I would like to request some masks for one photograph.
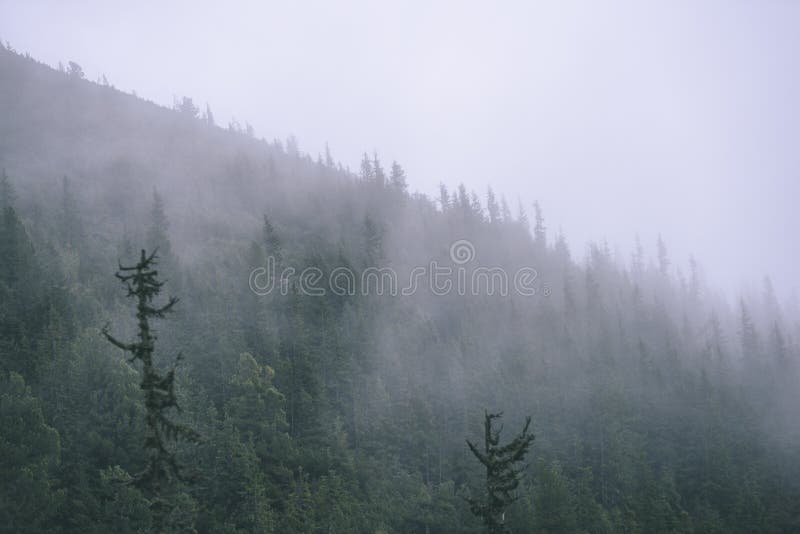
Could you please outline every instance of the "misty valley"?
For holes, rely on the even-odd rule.
[[[169,108],[116,88],[105,77],[91,82],[78,62],[52,67],[5,44],[0,53],[0,532],[399,533],[800,533],[800,303],[766,278],[735,296],[722,291],[702,266],[702,251],[686,262],[661,238],[621,251],[605,241],[577,248],[547,219],[548,204],[517,201],[515,193],[443,183],[435,195],[414,192],[414,175],[370,149],[352,170],[330,153],[306,154],[302,139],[265,140],[247,123],[218,124],[211,107],[182,96]],[[487,160],[511,156],[486,152]]]

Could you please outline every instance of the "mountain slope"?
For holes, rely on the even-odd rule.
[[[158,354],[165,366],[179,350],[184,354],[179,380],[182,417],[206,438],[200,445],[179,447],[179,458],[199,470],[199,481],[178,484],[175,511],[202,531],[476,532],[481,530],[462,498],[479,490],[481,473],[463,443],[479,436],[483,409],[502,410],[511,428],[530,413],[536,435],[532,463],[506,520],[513,531],[656,532],[791,532],[798,527],[800,491],[797,407],[798,315],[768,292],[728,311],[692,267],[686,280],[675,275],[666,256],[651,262],[636,252],[630,266],[615,259],[605,246],[592,246],[585,261],[574,261],[563,239],[548,237],[538,220],[531,235],[527,217],[479,200],[461,187],[436,201],[407,192],[376,157],[366,157],[358,177],[321,158],[315,162],[292,143],[268,143],[56,70],[0,49],[0,161],[16,191],[2,228],[3,270],[0,359],[3,373],[19,373],[33,392],[23,393],[14,374],[7,377],[15,398],[40,402],[42,437],[52,429],[60,437],[60,462],[49,461],[53,447],[43,448],[38,491],[2,497],[8,511],[22,498],[42,502],[38,525],[69,531],[148,528],[147,506],[140,491],[112,483],[141,468],[141,410],[136,371],[97,331],[108,321],[125,334],[133,332],[132,309],[113,276],[118,258],[129,262],[139,248],[160,248],[168,289],[182,297],[175,316],[159,325]],[[286,285],[262,296],[250,289],[251,273],[270,257],[295,270]],[[354,291],[305,292],[300,272],[316,268],[324,286],[341,267],[353,273]],[[384,273],[395,272],[398,290],[409,285],[415,268],[426,269],[409,295],[379,292],[376,283]],[[479,267],[505,273],[509,294],[487,290],[492,276],[474,277]],[[448,291],[431,280],[432,264],[450,270]],[[528,272],[530,296],[513,281]],[[23,438],[6,440],[20,450],[30,445]]]

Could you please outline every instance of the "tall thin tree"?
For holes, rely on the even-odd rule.
[[[197,441],[199,437],[192,429],[171,419],[168,415],[172,409],[179,410],[175,389],[175,364],[166,372],[161,371],[153,361],[156,337],[150,326],[151,319],[163,319],[179,300],[171,296],[165,304],[158,306],[153,303],[164,285],[158,278],[156,250],[148,256],[143,249],[139,260],[134,266],[120,266],[116,276],[126,287],[128,297],[136,298],[138,333],[136,341],[127,343],[117,339],[110,334],[106,325],[101,333],[115,346],[131,354],[130,361],[142,363],[142,375],[140,387],[144,392],[146,413],[146,434],[144,443],[147,459],[145,469],[134,477],[136,484],[149,492],[154,531],[161,532],[165,530],[167,517],[172,508],[167,493],[174,480],[185,480],[170,443],[180,440]]]

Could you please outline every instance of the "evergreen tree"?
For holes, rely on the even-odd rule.
[[[373,177],[376,184],[379,188],[383,188],[386,184],[386,178],[385,173],[378,157],[377,153],[373,153]]]
[[[179,100],[176,99],[174,103],[174,109],[180,113],[188,117],[193,119],[198,117],[199,112],[199,108],[194,104],[193,100],[189,97],[184,96]]]
[[[477,194],[473,190],[470,195],[470,209],[471,213],[476,220],[483,221],[484,217],[483,209]]]
[[[507,223],[512,222],[513,218],[511,212],[511,210],[504,196],[501,196],[501,216],[503,221]]]
[[[57,431],[45,423],[40,400],[33,396],[30,389],[19,374],[11,371],[10,375],[0,374],[0,481],[0,532],[43,532],[49,530],[48,520],[56,514],[62,494],[54,489],[52,470],[58,464],[60,453],[60,439]]]
[[[366,215],[363,222],[363,231],[362,229],[364,243],[365,257],[367,266],[377,266],[381,259],[383,259],[383,230],[379,224],[370,216]]]
[[[62,180],[62,211],[60,223],[60,227],[63,241],[66,245],[73,248],[77,248],[81,245],[83,236],[83,230],[81,221],[79,215],[79,208],[73,192],[69,178],[65,175]]]
[[[360,169],[360,176],[361,180],[365,182],[371,182],[374,176],[374,171],[372,162],[369,157],[369,155],[365,152],[362,159]]]
[[[330,169],[334,169],[335,167],[335,163],[330,150],[328,143],[326,143],[325,146],[325,166]]]
[[[489,187],[487,193],[487,209],[490,223],[495,224],[500,221],[500,208],[495,195],[491,187]]]
[[[147,233],[147,246],[152,250],[158,249],[160,258],[162,258],[164,264],[169,267],[173,260],[171,244],[168,235],[169,225],[169,220],[166,214],[164,202],[162,197],[155,188],[153,191],[153,202],[150,214],[150,226]]]
[[[141,388],[144,392],[146,413],[146,432],[144,447],[147,453],[146,467],[136,478],[137,483],[148,491],[152,497],[151,506],[154,526],[157,532],[165,531],[167,517],[175,506],[170,500],[168,495],[175,480],[185,480],[169,443],[180,440],[197,441],[199,436],[187,426],[173,421],[169,415],[170,411],[179,408],[175,391],[175,366],[164,373],[154,363],[154,354],[156,337],[150,326],[150,320],[164,318],[179,300],[171,296],[163,306],[154,306],[153,301],[159,294],[163,285],[158,279],[156,251],[148,256],[143,249],[138,264],[131,266],[121,266],[116,276],[126,287],[128,296],[137,300],[137,313],[138,335],[136,341],[128,343],[120,341],[111,335],[105,327],[102,332],[108,341],[117,347],[131,354],[130,361],[142,363]]]
[[[26,229],[13,206],[13,189],[6,176],[0,184],[1,201],[5,206],[0,216],[0,372],[9,370],[19,372],[28,380],[34,377],[41,362],[31,343],[47,324],[47,297],[54,298],[58,295],[58,291],[52,290],[49,295],[43,291],[43,274],[32,242]]]
[[[757,330],[744,299],[740,299],[740,317],[739,330],[742,354],[747,361],[756,358],[759,346]]]
[[[466,187],[462,182],[458,185],[456,197],[454,200],[457,204],[460,211],[463,217],[468,218],[471,214],[472,208],[469,196]]]
[[[67,74],[72,77],[78,79],[83,79],[85,76],[84,72],[81,66],[77,63],[73,61],[68,61]]]
[[[404,194],[407,192],[407,185],[405,172],[401,165],[394,160],[391,167],[390,178],[390,182],[393,188],[398,191]]]
[[[541,458],[538,466],[539,478],[534,494],[534,509],[536,532],[547,533],[559,533],[576,532],[576,511],[573,506],[567,480],[559,463],[554,461],[551,465],[545,465]]]
[[[264,214],[263,219],[262,240],[263,240],[264,250],[269,258],[270,256],[274,259],[276,267],[281,264],[283,257],[283,249],[282,242],[277,232],[268,216]]]
[[[529,433],[531,418],[527,417],[522,432],[509,443],[503,446],[499,446],[501,429],[493,430],[493,420],[502,418],[502,413],[491,414],[486,411],[484,423],[484,446],[482,451],[471,442],[467,441],[468,448],[486,469],[485,499],[468,499],[472,513],[481,518],[489,534],[499,534],[507,531],[504,525],[504,510],[518,498],[512,492],[518,487],[524,467],[516,468],[517,464],[523,461],[534,439],[534,435]]]
[[[440,206],[442,212],[446,212],[450,208],[451,202],[450,196],[447,188],[444,183],[439,183],[439,197],[438,199]]]
[[[216,125],[213,113],[211,109],[209,104],[207,102],[205,112],[203,116],[203,120],[210,126],[214,126]]]
[[[546,228],[544,224],[544,220],[541,208],[537,200],[533,205],[534,207],[534,237],[536,245],[541,249],[546,248]]]
[[[663,276],[667,276],[669,271],[670,262],[666,246],[663,240],[661,235],[659,234],[657,241],[657,245],[658,265],[659,271]]]
[[[518,200],[517,223],[524,229],[527,231],[529,230],[529,221],[526,210],[520,198]]]

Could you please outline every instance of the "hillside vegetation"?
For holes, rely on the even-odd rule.
[[[354,173],[326,154],[310,157],[294,141],[259,141],[250,127],[215,125],[210,110],[200,113],[187,98],[171,110],[82,77],[76,66],[60,71],[0,47],[0,329],[0,532],[147,532],[153,520],[147,494],[129,480],[144,467],[145,407],[138,364],[102,337],[106,324],[120,340],[136,335],[135,307],[113,273],[137,261],[141,249],[158,250],[162,295],[181,299],[155,327],[155,362],[162,370],[176,364],[177,420],[201,437],[171,445],[190,475],[172,484],[169,497],[171,530],[206,532],[482,532],[466,501],[480,493],[482,472],[465,442],[481,442],[484,411],[503,412],[509,436],[531,415],[534,439],[521,485],[504,521],[512,532],[800,532],[800,420],[797,416],[800,325],[798,303],[779,299],[766,279],[761,290],[728,304],[695,262],[671,257],[660,239],[651,258],[640,248],[621,258],[602,243],[571,252],[564,237],[547,230],[540,207],[511,205],[499,196],[443,186],[437,199],[409,192],[403,168],[368,154]],[[416,267],[431,269],[431,262],[453,269],[449,292],[423,278],[409,295],[376,290],[381,273],[395,272],[401,290]],[[326,282],[337,268],[355,273],[353,290],[309,294],[299,273],[314,267]],[[295,271],[268,293],[251,290],[252,270],[272,264]],[[488,291],[488,276],[458,291],[460,268],[468,281],[479,266],[508,272],[508,294]],[[514,285],[514,273],[535,271],[526,295]]]

